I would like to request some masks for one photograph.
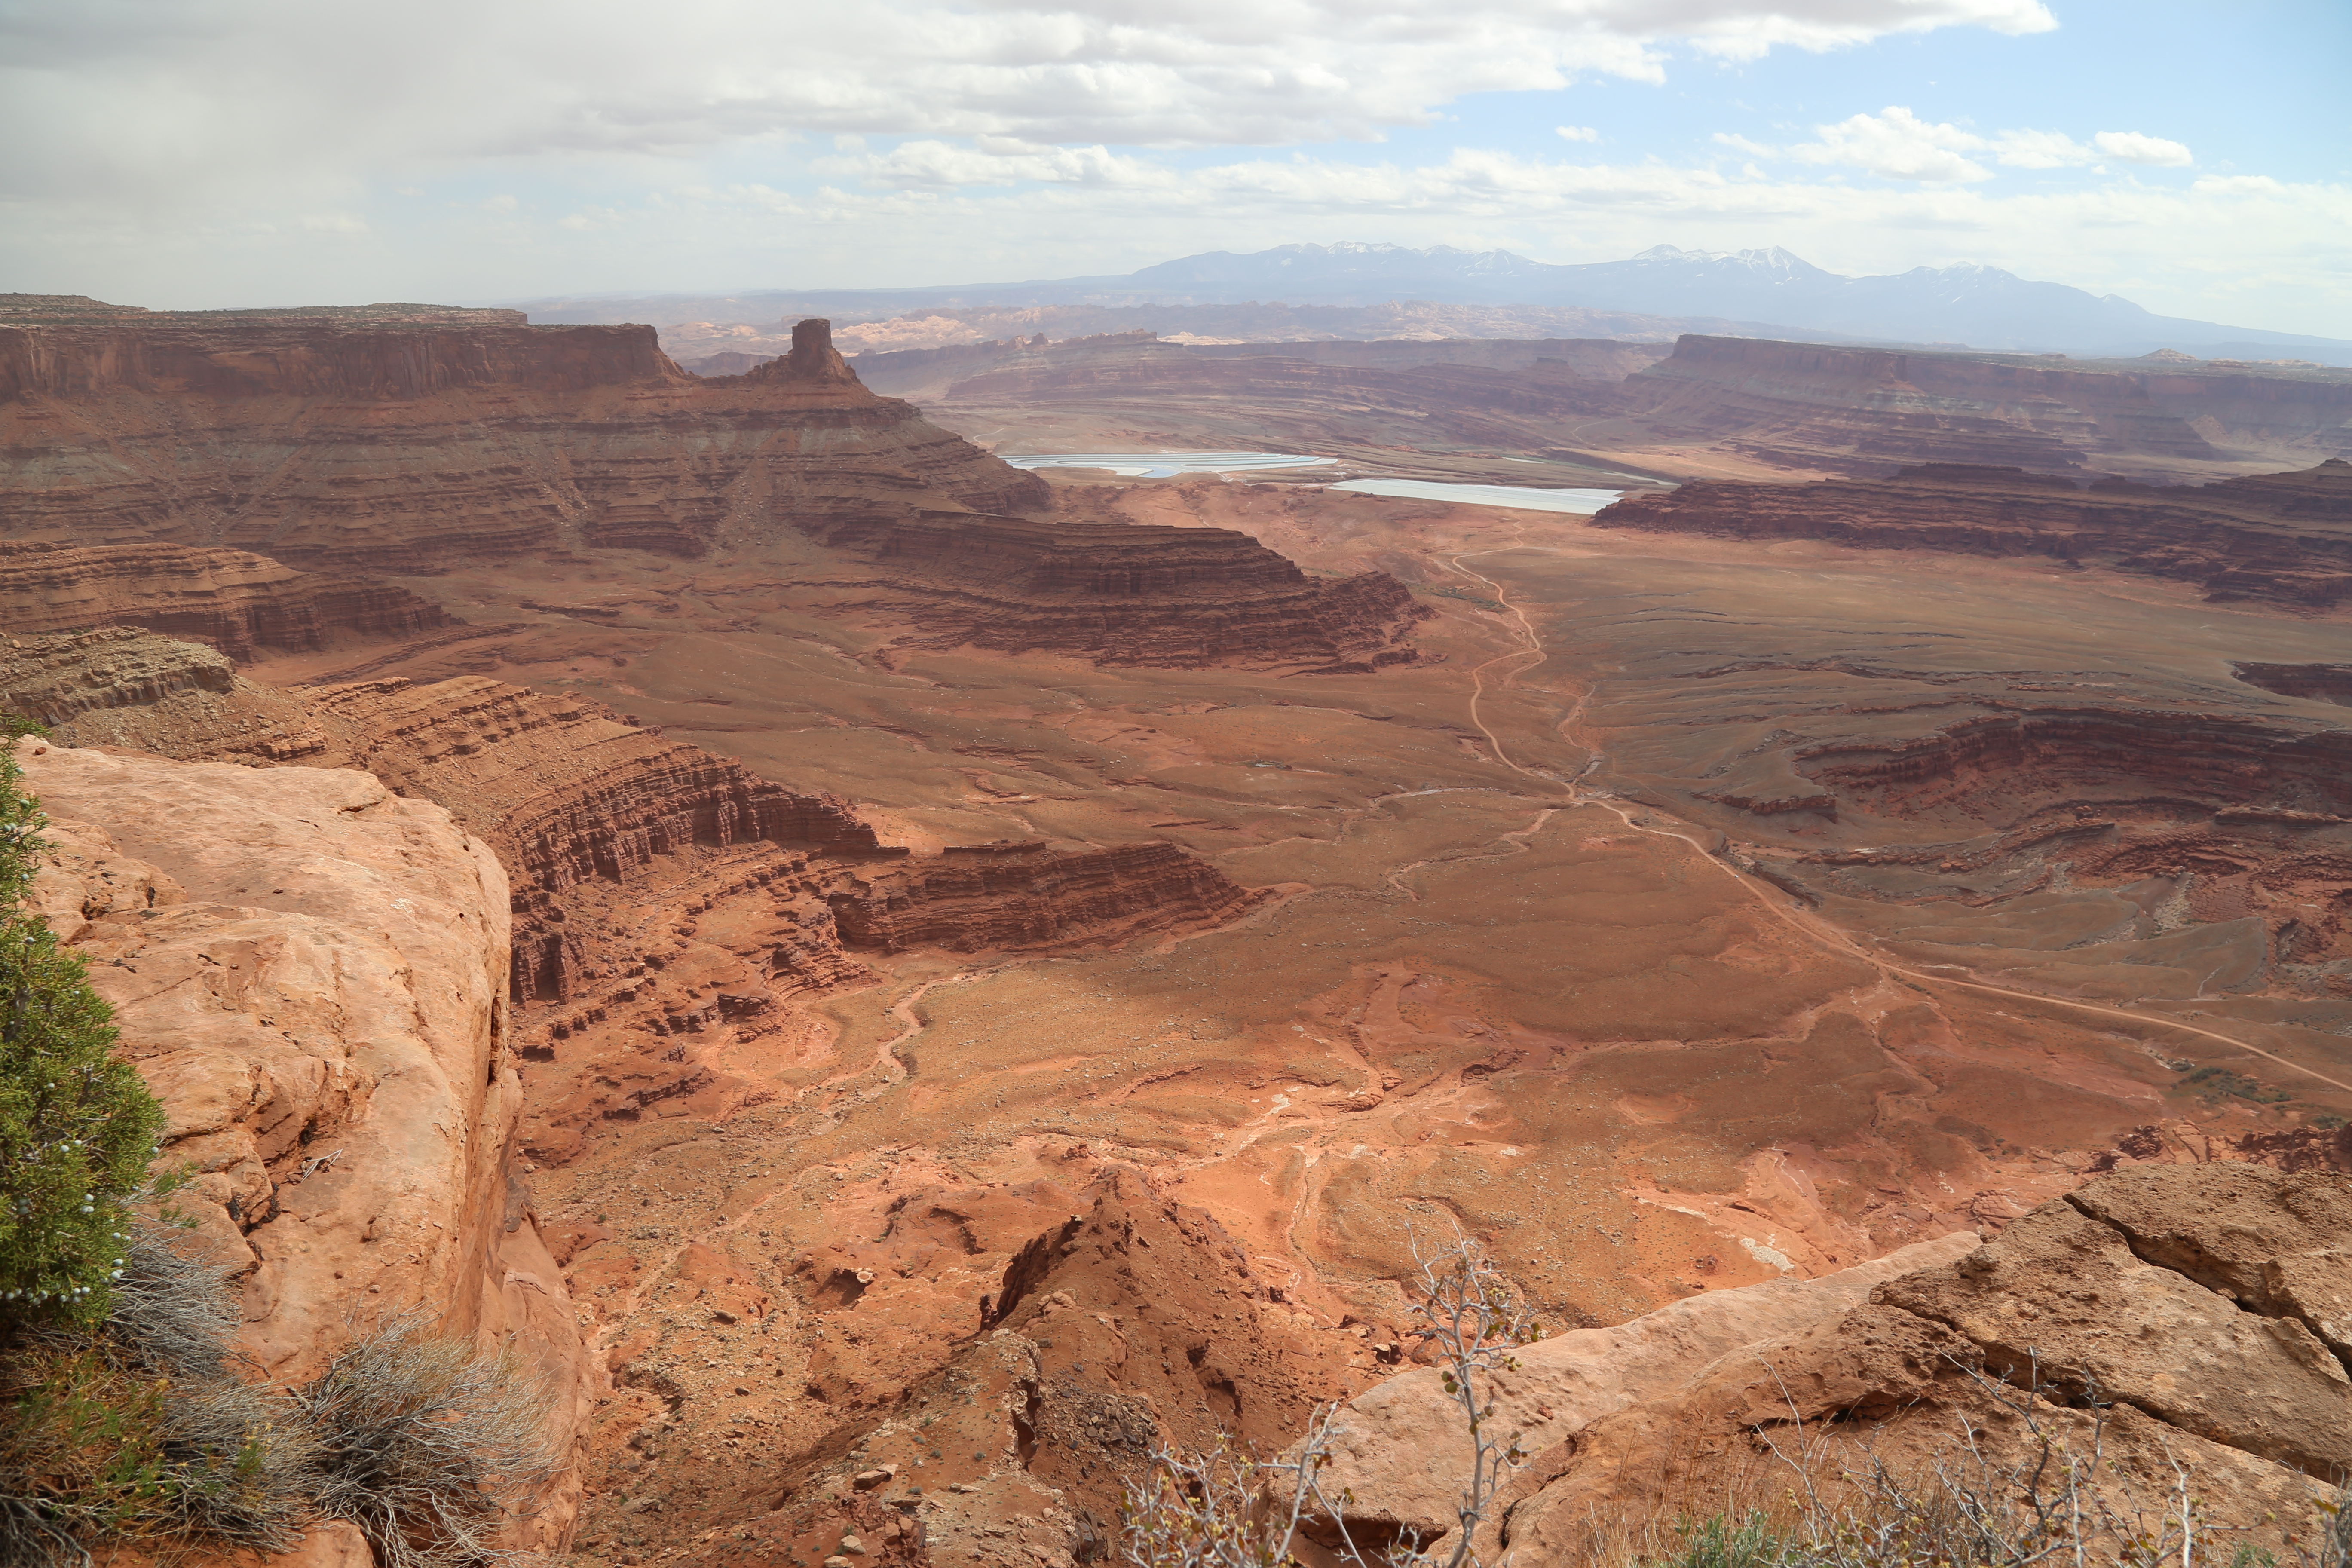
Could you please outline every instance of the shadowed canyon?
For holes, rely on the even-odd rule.
[[[814,320],[775,357],[693,375],[643,326],[532,326],[515,312],[430,308],[186,313],[0,296],[0,708],[48,726],[19,752],[63,839],[51,899],[177,1118],[167,1149],[198,1167],[204,1235],[250,1253],[247,1318],[285,1359],[332,1328],[289,1314],[289,1279],[365,1279],[387,1307],[457,1291],[461,1330],[536,1346],[578,1437],[534,1529],[584,1564],[787,1563],[985,1564],[1096,1561],[1155,1444],[1281,1450],[1318,1407],[1421,1377],[1404,1286],[1418,1245],[1473,1236],[1567,1341],[1723,1301],[1810,1301],[1722,1348],[1859,1315],[1905,1335],[1969,1289],[1964,1230],[2022,1278],[2062,1244],[2114,1268],[2147,1172],[2192,1164],[2247,1206],[2352,1162],[2352,373],[1884,351],[1717,338],[1171,345],[1139,334],[840,355]],[[364,952],[455,1089],[435,1100],[288,1001],[299,949]],[[996,456],[1197,447],[1328,454],[1331,469],[1275,481],[1022,472]],[[218,1016],[295,1029],[319,1067],[299,1094],[159,1000],[138,964],[192,973],[251,963]],[[361,1211],[409,1136],[462,1113],[478,1131],[442,1163],[415,1272],[390,1268]],[[1349,474],[1608,487],[1627,495],[1592,518],[1328,489]],[[382,925],[289,891],[325,820],[355,888],[425,905]],[[1539,1553],[1612,1484],[1559,1460],[1517,1539]],[[1695,1431],[1757,1394],[1691,1369],[1653,1390]],[[2214,1440],[2216,1467],[2332,1462],[2341,1448]],[[252,880],[201,845],[234,840],[242,781],[257,780]],[[1620,1420],[1590,1448],[1635,1475],[1663,1442]],[[319,1165],[367,1097],[403,1119]],[[451,978],[464,1019],[407,998]],[[2280,1508],[2301,1483],[2243,1471]]]

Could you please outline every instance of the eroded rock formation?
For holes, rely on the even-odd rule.
[[[2320,609],[2352,596],[2352,464],[2334,458],[2310,469],[2197,487],[2153,487],[2105,479],[2084,489],[2063,477],[2013,468],[1933,463],[1906,468],[1890,479],[1790,485],[1705,482],[1629,496],[1595,516],[1595,525],[1746,539],[1818,538],[1858,547],[2004,555],[2039,555],[2195,583],[2215,600],[2254,599]]]
[[[859,880],[830,900],[840,936],[852,948],[871,947],[891,952],[926,945],[961,952],[1046,949],[1076,942],[1092,945],[1125,941],[1145,931],[1221,921],[1244,912],[1269,895],[1243,889],[1209,865],[1168,843],[1149,843],[1102,848],[1057,850],[1038,843],[948,848],[941,856]]]
[[[753,375],[704,381],[663,356],[646,326],[529,327],[515,312],[373,307],[340,311],[130,313],[111,307],[37,309],[19,297],[0,319],[0,537],[78,544],[166,542],[240,547],[321,570],[439,573],[457,563],[583,545],[698,555],[719,536],[759,537],[802,520],[889,512],[911,505],[1001,510],[1044,503],[1044,485],[858,384],[830,346],[824,322],[806,323],[807,347]]]
[[[824,542],[871,561],[885,574],[878,581],[856,585],[858,605],[913,623],[902,646],[949,648],[966,644],[1008,653],[1072,653],[1105,663],[1192,668],[1227,663],[1353,672],[1412,661],[1419,656],[1405,634],[1432,613],[1385,572],[1316,579],[1246,534],[1221,529],[1082,524],[928,511],[903,519],[845,521],[813,529]]]
[[[178,1204],[200,1223],[194,1242],[241,1271],[247,1321],[238,1344],[273,1379],[306,1378],[357,1334],[404,1313],[419,1312],[451,1334],[520,1347],[548,1376],[551,1440],[566,1454],[587,1397],[589,1372],[562,1275],[541,1241],[513,1142],[523,1099],[509,1043],[507,877],[493,856],[436,805],[400,798],[361,772],[249,768],[109,754],[26,740],[16,753],[53,822],[32,904],[89,963],[92,984],[114,1006],[122,1046],[171,1115],[162,1159],[196,1173]],[[561,1547],[579,1491],[569,1472],[518,1544]]]
[[[516,887],[513,988],[517,1000],[560,1000],[572,993],[583,957],[583,941],[567,924],[564,896],[582,881],[624,882],[655,858],[692,848],[767,843],[852,856],[877,852],[875,835],[842,800],[794,792],[749,773],[733,761],[627,724],[600,704],[469,677],[419,687],[397,679],[320,689],[310,694],[319,719],[353,765],[371,768],[401,794],[442,803],[461,825],[487,838],[509,868]]]

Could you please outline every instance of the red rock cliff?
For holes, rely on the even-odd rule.
[[[622,547],[697,555],[722,537],[754,539],[808,518],[886,515],[910,506],[1007,508],[1045,504],[1045,485],[858,384],[815,321],[802,350],[753,375],[705,382],[664,357],[648,326],[528,327],[510,313],[383,307],[351,311],[174,313],[38,310],[0,300],[0,537],[85,544],[162,541],[238,547],[320,568],[425,572],[561,547]]]
[[[625,881],[656,857],[688,848],[767,841],[864,855],[877,850],[874,833],[842,800],[798,794],[747,773],[730,759],[630,726],[598,704],[468,676],[420,687],[398,679],[323,688],[312,694],[319,720],[358,765],[374,770],[400,794],[439,802],[462,824],[491,843],[512,872],[515,888],[514,995],[518,1001],[567,995],[579,961],[578,943],[567,935],[562,894],[584,880]]]

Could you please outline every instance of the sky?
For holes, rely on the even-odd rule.
[[[948,284],[1118,272],[1197,252],[1345,240],[1508,250],[1550,263],[1615,260],[1658,243],[1717,251],[1780,245],[1830,270],[1861,275],[1972,261],[2128,299],[2161,313],[2352,340],[2352,2],[2335,0],[1424,0],[1378,6],[1349,0],[0,0],[0,288],[181,308]]]

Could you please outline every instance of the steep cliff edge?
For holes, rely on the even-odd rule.
[[[0,312],[0,536],[84,545],[157,542],[238,547],[325,570],[441,572],[454,564],[564,548],[615,547],[696,556],[721,537],[759,538],[806,517],[887,513],[911,505],[999,510],[1045,504],[1045,485],[860,385],[831,347],[825,322],[805,323],[805,348],[751,375],[711,381],[688,375],[661,353],[650,326],[529,327],[515,313],[388,307],[310,311],[152,312],[40,304],[16,295]]]
[[[1801,485],[1703,482],[1627,497],[1596,515],[1595,525],[1745,539],[1813,538],[1862,548],[1921,550],[2000,556],[2037,555],[2195,583],[2215,600],[2258,599],[2286,605],[2325,608],[2352,598],[2352,463],[2334,458],[2308,469],[2195,487],[2148,487],[2107,479],[2082,489],[2062,476],[1961,464],[1921,464],[1882,480],[1839,480]]]
[[[1198,926],[1236,917],[1272,895],[1241,889],[1210,865],[1167,843],[1146,843],[1098,849],[1055,850],[1037,843],[947,849],[940,857],[858,879],[829,900],[842,940],[849,947],[897,951],[930,945],[959,952],[1047,949],[1066,945],[1099,946],[1174,925]]]
[[[506,876],[492,854],[432,804],[399,799],[370,775],[346,770],[257,769],[118,755],[24,741],[16,753],[54,825],[33,902],[89,963],[92,984],[114,1005],[122,1046],[170,1113],[163,1160],[197,1173],[181,1205],[200,1221],[199,1240],[241,1271],[247,1321],[239,1344],[271,1379],[299,1380],[370,1327],[412,1311],[481,1345],[517,1344],[549,1380],[554,1437],[566,1452],[585,1402],[589,1372],[563,1279],[541,1240],[513,1148],[522,1096],[508,1045]],[[529,1545],[557,1549],[567,1535],[579,1486],[569,1473],[526,1527]]]
[[[510,868],[515,885],[512,986],[515,1000],[559,1000],[572,993],[583,955],[583,938],[567,921],[563,896],[583,881],[625,882],[654,858],[693,848],[767,843],[856,857],[878,852],[874,833],[841,799],[797,793],[747,773],[735,762],[630,725],[595,702],[469,677],[417,687],[399,679],[325,688],[309,693],[318,721],[332,737],[336,753],[377,773],[400,794],[438,802],[463,826],[486,838]]]

